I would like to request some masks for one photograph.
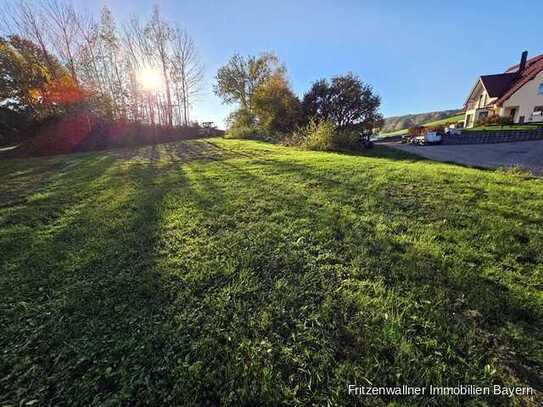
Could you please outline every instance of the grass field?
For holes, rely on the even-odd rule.
[[[357,399],[347,394],[347,385],[525,385],[543,391],[543,181],[513,172],[486,171],[421,160],[380,146],[363,155],[307,152],[257,142],[212,139],[98,153],[35,159],[0,161],[0,350],[0,405],[275,405],[340,404],[388,405],[540,405],[542,397],[439,397],[393,400],[390,396]]]

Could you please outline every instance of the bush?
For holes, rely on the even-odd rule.
[[[344,149],[355,149],[361,145],[360,140],[360,136],[357,132],[353,131],[349,131],[345,130],[346,131],[336,131],[333,140],[333,144],[335,148]]]
[[[479,119],[476,124],[478,126],[494,126],[492,125],[500,126],[504,126],[513,124],[513,122],[512,118],[508,117],[501,117],[495,114],[493,115],[485,117],[487,118]]]
[[[224,134],[224,138],[231,139],[241,139],[256,140],[270,142],[278,142],[280,139],[278,135],[272,135],[267,132],[260,127],[253,126],[251,127],[247,127],[235,127],[231,128]]]
[[[237,127],[232,127],[227,130],[224,137],[230,139],[257,139],[259,133],[257,128],[253,127],[243,126]]]
[[[307,136],[307,126],[303,126],[288,134],[281,140],[281,144],[288,146],[294,146],[303,147]]]
[[[305,148],[309,150],[314,150],[323,151],[332,150],[334,147],[335,128],[333,124],[325,121],[319,122],[315,120],[311,120],[306,126],[301,127],[297,130],[287,139],[286,144],[291,145],[297,145]]]
[[[256,123],[256,118],[254,114],[246,108],[241,108],[229,114],[227,119],[227,123],[229,128],[250,128],[255,127]]]
[[[26,112],[21,112],[14,110],[0,107],[0,146],[15,144],[24,141],[25,137],[28,137],[29,129],[32,124],[32,120],[31,115]]]
[[[270,137],[269,132],[265,130],[257,124],[256,116],[250,111],[247,109],[241,108],[231,113],[227,120],[229,127],[224,136],[225,138],[234,139],[248,139],[257,140],[272,141],[272,137]]]
[[[312,150],[325,151],[340,149],[354,149],[360,145],[360,136],[354,131],[338,131],[332,123],[325,121],[320,122],[312,120],[307,125],[299,128],[290,134],[282,140],[283,145],[297,146]]]
[[[312,120],[305,128],[305,137],[303,147],[312,150],[323,151],[332,150],[334,146],[335,127],[328,121],[318,122]]]

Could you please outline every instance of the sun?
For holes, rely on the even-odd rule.
[[[163,86],[163,81],[162,77],[160,73],[157,69],[150,68],[146,67],[148,68],[143,68],[138,72],[137,77],[138,81],[141,85],[144,90],[149,91],[155,91],[161,89]]]

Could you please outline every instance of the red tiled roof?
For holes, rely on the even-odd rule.
[[[511,67],[506,71],[506,74],[514,74],[518,77],[511,85],[499,98],[496,102],[496,105],[500,105],[510,97],[523,86],[528,82],[536,77],[539,73],[543,71],[543,54],[532,58],[527,61],[525,69],[521,73],[517,73],[518,65]]]
[[[530,67],[533,64],[543,59],[543,54],[531,58],[526,61],[526,68]],[[510,67],[505,71],[506,73],[517,72],[519,67],[519,64],[517,64]]]
[[[489,97],[494,98],[494,97],[499,98],[509,90],[515,81],[518,77],[518,73],[504,73],[502,74],[488,75],[484,75],[480,77],[481,80],[485,88],[488,93]]]

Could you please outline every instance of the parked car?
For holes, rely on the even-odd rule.
[[[456,127],[449,126],[445,128],[445,134],[454,136],[462,134],[462,130]]]
[[[425,145],[439,144],[442,142],[443,138],[442,134],[438,132],[432,131],[434,132],[426,132],[425,134],[414,137],[411,142],[414,144]]]

